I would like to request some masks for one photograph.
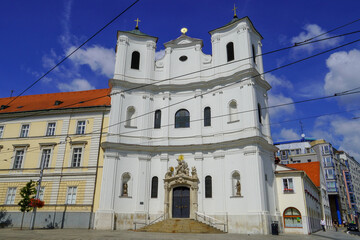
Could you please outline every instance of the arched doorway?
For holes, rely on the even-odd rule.
[[[180,186],[182,187],[177,187],[173,188],[173,196],[172,213],[172,217],[175,218],[189,218],[190,216],[190,189],[187,187]]]

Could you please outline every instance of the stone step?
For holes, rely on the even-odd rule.
[[[176,233],[225,233],[220,230],[208,225],[198,221],[191,219],[168,219],[163,221],[155,223],[151,225],[146,226],[136,231],[145,232],[155,232]]]

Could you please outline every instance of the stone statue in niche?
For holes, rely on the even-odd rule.
[[[191,173],[193,178],[197,178],[197,171],[195,167],[192,167],[192,169]]]
[[[239,180],[237,180],[236,187],[236,196],[241,196],[241,184]]]
[[[123,185],[123,196],[127,196],[128,194],[128,184],[125,182]]]

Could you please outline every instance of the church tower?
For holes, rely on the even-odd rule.
[[[182,218],[195,218],[201,215],[210,216],[227,224],[227,232],[269,234],[271,221],[278,220],[276,205],[273,156],[276,149],[273,145],[270,132],[267,91],[272,87],[264,80],[261,52],[261,36],[248,17],[239,19],[235,15],[231,22],[210,32],[212,45],[212,55],[207,55],[202,52],[203,40],[187,36],[187,29],[181,29],[181,35],[176,39],[165,43],[165,54],[161,59],[155,60],[155,50],[157,39],[141,32],[137,26],[135,30],[118,32],[114,77],[110,81],[112,96],[109,130],[106,142],[101,145],[105,152],[99,211],[96,212],[95,229],[126,229],[133,228],[133,222],[148,222],[155,219]]]

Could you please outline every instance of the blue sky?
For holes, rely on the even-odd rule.
[[[254,0],[219,1],[211,0],[156,1],[140,0],[137,4],[87,44],[71,58],[28,91],[25,95],[67,91],[83,90],[108,87],[108,78],[112,78],[117,30],[132,30],[135,25],[134,19],[140,18],[140,30],[150,35],[158,37],[157,51],[164,50],[163,43],[179,37],[181,27],[188,27],[188,36],[204,39],[204,52],[211,55],[211,47],[209,31],[226,24],[233,18],[232,7],[236,4],[238,17],[248,16],[263,37],[263,52],[278,49],[347,23],[359,18],[360,1],[350,0],[337,1],[331,0],[282,1]],[[80,44],[133,2],[126,0],[72,0],[54,1],[2,0],[0,4],[1,53],[0,64],[0,77],[3,84],[0,90],[0,97],[8,97],[13,89],[13,96],[18,94],[49,69],[72,49]],[[306,61],[274,72],[265,76],[273,87],[269,93],[269,105],[292,102],[337,93],[360,86],[360,44],[356,43],[351,45]],[[351,111],[359,108],[360,93],[347,96],[271,109],[272,132],[274,141],[298,139],[300,135],[300,124],[296,119],[336,112],[344,113],[302,120],[304,131],[307,137],[323,138],[339,149],[347,151],[360,160],[360,120],[360,111]],[[265,71],[282,65],[360,38],[360,34],[353,35],[269,55],[263,57]],[[360,21],[324,36],[325,37],[360,30]]]

